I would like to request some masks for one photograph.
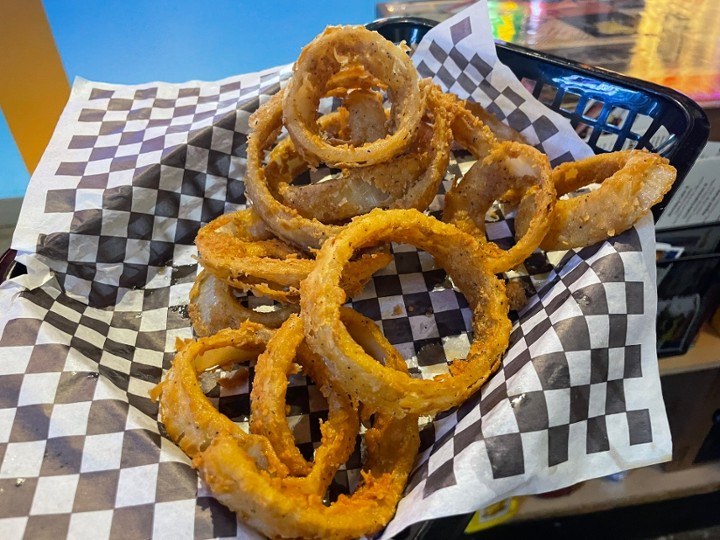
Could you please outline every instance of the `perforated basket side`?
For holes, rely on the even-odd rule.
[[[709,135],[709,122],[702,108],[689,98],[674,90],[609,71],[538,52],[512,44],[496,42],[498,56],[533,93],[540,101],[567,118],[596,153],[633,148],[643,148],[662,154],[677,170],[677,179],[672,189],[661,202],[652,209],[656,220],[666,205],[685,177],[705,145]],[[437,23],[433,20],[415,17],[393,17],[375,21],[366,26],[395,42],[404,41],[413,47]]]
[[[652,210],[657,218],[692,166],[706,143],[709,135],[709,122],[702,108],[691,99],[674,90],[609,71],[589,66],[504,43],[497,43],[498,58],[515,73],[541,102],[567,118],[596,153],[636,148],[643,148],[666,156],[679,173],[672,191]]]

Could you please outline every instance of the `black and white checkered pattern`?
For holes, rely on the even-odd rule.
[[[277,91],[291,71],[287,68],[210,84],[121,87],[77,85],[75,107],[69,107],[64,118],[74,126],[61,158],[49,172],[58,181],[48,189],[42,205],[49,227],[42,231],[28,251],[35,253],[56,272],[62,288],[98,306],[114,306],[127,290],[144,286],[169,264],[177,266],[193,264],[195,234],[200,226],[219,214],[245,204],[243,177],[248,118],[263,98]]]
[[[148,393],[171,363],[176,338],[191,336],[185,309],[196,271],[193,242],[198,227],[219,214],[245,205],[243,181],[248,116],[290,76],[288,67],[211,83],[123,87],[78,81],[49,149],[32,180],[14,244],[31,273],[0,289],[0,538],[39,538],[51,531],[54,536],[109,538],[164,536],[205,538],[253,536],[202,487],[184,454],[164,436]],[[440,416],[422,432],[423,451],[388,536],[416,521],[474,510],[510,495],[552,490],[584,479],[666,459],[669,453],[669,437],[655,361],[652,228],[648,223],[609,242],[574,253],[531,256],[517,276],[535,293],[526,309],[517,315],[503,367],[479,393],[460,408]],[[418,376],[428,377],[447,370],[447,359],[462,355],[469,345],[470,313],[463,296],[455,291],[430,256],[409,246],[395,245],[393,263],[378,274],[351,305],[377,322]],[[421,71],[430,70],[450,89],[489,94],[508,120],[528,118],[526,133],[560,160],[576,143],[558,144],[566,129],[542,127],[553,115],[535,112],[524,96],[495,77],[499,67],[481,54],[471,55],[488,17],[481,4],[439,26],[418,49],[415,59]],[[319,439],[318,421],[326,415],[313,384],[296,376],[288,389],[291,419],[301,450],[308,456]],[[231,391],[217,388],[209,394],[221,411],[242,424],[249,413],[249,384]],[[345,491],[357,482],[358,452],[337,477],[332,491]],[[512,237],[512,218],[487,225],[489,236],[500,243]],[[450,167],[448,181],[468,168],[467,155],[458,154]],[[439,211],[447,181],[430,210]]]
[[[399,511],[433,518],[448,515],[448,504],[453,504],[453,513],[472,512],[481,500],[486,504],[514,495],[550,490],[572,483],[558,480],[568,475],[575,481],[611,473],[619,469],[613,454],[618,452],[642,461],[647,458],[647,449],[657,443],[668,453],[667,428],[661,403],[639,398],[641,393],[657,392],[657,368],[652,352],[653,342],[637,330],[637,318],[647,317],[653,291],[638,272],[647,242],[634,229],[608,243],[568,254],[557,263],[513,327],[510,346],[499,371],[480,392],[457,409],[438,417],[423,439],[429,441],[414,472]],[[395,534],[409,522],[391,525],[385,535]]]
[[[478,3],[432,29],[418,47],[413,58],[421,76],[430,78],[446,90],[482,105],[491,113],[524,135],[531,144],[548,155],[553,165],[591,155],[591,150],[578,139],[569,123],[551,109],[536,107],[536,102],[529,91],[523,86],[506,66],[499,62],[494,45],[488,42],[488,37],[493,36],[484,1]]]

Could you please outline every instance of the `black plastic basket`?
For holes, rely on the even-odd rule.
[[[693,165],[708,140],[709,122],[705,112],[691,99],[675,90],[610,71],[578,63],[515,45],[496,41],[498,58],[532,91],[533,95],[550,108],[569,119],[573,127],[582,129],[586,126],[585,140],[596,153],[632,148],[644,148],[666,157],[677,170],[677,181],[662,202],[653,207],[654,218],[658,219],[667,204]],[[439,537],[452,538],[484,538],[490,530],[470,535],[464,532],[471,515],[460,515],[416,524],[397,536],[398,540],[422,540]],[[375,21],[366,26],[394,42],[404,41],[411,47],[418,44],[424,36],[437,22],[432,20],[414,17],[394,17]],[[687,340],[669,350],[660,350],[660,355],[684,353],[692,340],[692,334]],[[698,332],[697,325],[685,335]],[[619,117],[623,119],[619,124],[613,121]]]
[[[661,202],[652,209],[657,219],[701,152],[709,137],[709,122],[705,113],[693,100],[674,90],[602,69],[589,66],[503,42],[496,42],[498,58],[512,70],[515,75],[531,88],[533,95],[550,108],[569,119],[574,127],[586,131],[586,141],[596,153],[631,148],[644,148],[666,157],[677,170],[677,179],[672,189]],[[366,26],[395,42],[404,41],[413,47],[437,22],[428,19],[412,17],[394,17],[375,21]]]

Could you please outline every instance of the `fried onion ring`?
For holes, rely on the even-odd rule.
[[[584,194],[558,201],[554,212],[551,226],[540,246],[544,250],[563,250],[591,245],[626,231],[645,215],[670,189],[676,178],[676,169],[669,164],[667,159],[644,150],[628,150],[597,155],[574,162],[563,163],[552,170],[552,176],[559,197],[589,184],[600,183],[599,188]],[[516,223],[516,228],[521,234],[529,226],[524,219]]]
[[[260,224],[256,213],[251,208],[222,215],[200,229],[196,238],[200,264],[216,277],[232,287],[264,296],[283,303],[297,303],[299,295],[299,284],[307,275],[316,262],[306,254],[274,237]],[[363,252],[351,264],[343,278],[343,285],[350,296],[359,293],[373,273],[387,265],[393,257],[386,250]]]
[[[328,238],[333,236],[340,230],[339,226],[325,224],[315,218],[307,218],[277,199],[268,187],[268,179],[263,162],[264,153],[274,142],[282,127],[282,114],[283,90],[272,97],[252,115],[250,120],[253,130],[247,139],[247,162],[245,178],[245,189],[254,209],[267,225],[278,237],[303,249],[317,248]],[[293,163],[285,153],[295,152],[295,148],[288,143],[282,146],[273,156],[267,167],[271,174],[279,174]],[[304,163],[296,158],[295,162]]]
[[[457,228],[414,210],[375,210],[366,215],[356,218],[334,238],[324,244],[317,257],[317,265],[301,285],[301,310],[307,341],[325,360],[333,382],[370,408],[398,416],[405,414],[431,415],[460,404],[479,388],[498,367],[508,343],[511,324],[508,318],[508,305],[503,282],[497,279],[489,269],[485,251],[473,237]],[[431,379],[414,379],[404,374],[387,369],[362,350],[342,323],[340,316],[340,306],[347,298],[339,284],[343,269],[355,250],[386,241],[409,243],[429,252],[448,273],[454,282],[465,295],[472,310],[474,338],[467,359],[455,359],[450,366],[450,373]]]
[[[333,167],[353,167],[384,162],[403,152],[412,139],[423,112],[417,72],[406,52],[407,48],[396,45],[380,35],[361,26],[329,27],[303,49],[293,68],[293,74],[287,85],[282,106],[285,126],[298,151],[311,166],[317,167],[321,162]],[[367,72],[387,85],[387,93],[392,105],[390,122],[391,132],[383,138],[356,146],[345,144],[335,146],[320,136],[316,116],[321,97],[326,94],[331,78],[346,67],[361,65]]]
[[[269,342],[266,351],[258,357],[251,395],[251,414],[250,429],[253,433],[266,436],[282,462],[287,465],[292,475],[303,476],[298,489],[323,495],[337,469],[346,461],[354,447],[359,421],[357,412],[347,394],[335,392],[328,379],[326,368],[321,359],[305,344],[302,320],[294,314],[286,321]],[[303,371],[313,379],[328,401],[330,412],[327,422],[321,424],[322,443],[316,450],[314,462],[309,462],[304,458],[295,444],[294,437],[285,417],[285,395],[287,388],[287,376],[293,372],[295,358],[300,359]],[[407,371],[404,361],[372,321],[349,308],[342,308],[340,317],[352,334],[374,358],[396,369]]]
[[[456,226],[479,240],[490,255],[489,268],[495,273],[503,273],[521,264],[540,244],[549,229],[556,200],[555,188],[551,178],[551,167],[548,157],[531,146],[515,142],[503,142],[494,146],[489,155],[473,164],[460,182],[456,182],[446,194],[443,220]],[[519,213],[528,224],[526,231],[512,247],[506,251],[493,242],[486,240],[485,231],[485,215],[496,200],[506,200],[520,197]]]
[[[327,507],[321,495],[308,490],[314,483],[302,487],[303,478],[288,476],[288,469],[277,457],[266,437],[246,433],[214,408],[200,388],[197,375],[208,369],[248,360],[259,353],[259,349],[270,341],[269,331],[256,323],[246,322],[237,330],[224,330],[211,337],[181,343],[173,364],[159,388],[162,418],[169,436],[192,458],[193,464],[216,498],[232,510],[249,525],[270,537],[297,538],[354,538],[377,532],[392,518],[416,456],[419,443],[417,417],[410,416],[400,419],[380,414],[374,415],[374,425],[365,432],[367,454],[362,473],[363,482],[352,495],[340,497]]]
[[[280,194],[286,193],[292,198],[291,182],[307,167],[290,140],[281,141],[272,151],[267,166],[263,166],[262,159],[265,149],[272,144],[281,127],[282,98],[278,93],[255,113],[251,120],[255,128],[248,140],[247,156],[246,189],[256,211],[277,236],[303,249],[319,248],[325,240],[337,234],[342,227],[318,219],[318,209],[323,208],[319,213],[324,218],[345,218],[366,213],[375,207],[392,208],[413,208],[424,210],[432,201],[443,178],[449,161],[451,115],[445,106],[446,100],[439,88],[428,83],[423,85],[423,92],[434,123],[431,137],[425,137],[426,131],[419,130],[425,141],[416,152],[402,156],[396,161],[350,170],[340,177],[321,183],[300,187],[305,193],[302,197],[295,195],[295,202],[303,207],[308,216],[280,200]]]
[[[195,458],[208,448],[214,438],[226,437],[243,449],[243,453],[257,466],[274,476],[286,476],[289,470],[277,457],[267,439],[248,434],[226,416],[219,414],[202,391],[198,379],[199,374],[213,367],[221,367],[236,363],[246,363],[256,359],[265,348],[274,332],[256,323],[246,322],[237,329],[226,329],[210,337],[197,340],[178,340],[176,344],[178,350],[171,368],[155,391],[160,401],[162,419],[169,437],[191,458]]]
[[[392,518],[415,460],[419,443],[417,419],[410,416],[400,419],[375,414],[373,426],[364,433],[367,455],[361,474],[363,483],[349,496],[342,495],[333,503],[326,507],[321,497],[308,495],[291,489],[295,478],[277,478],[258,468],[250,454],[227,437],[216,437],[207,449],[192,462],[215,497],[223,504],[235,512],[241,520],[269,537],[320,539],[350,539],[372,534],[381,530]]]
[[[236,328],[243,322],[249,320],[270,328],[279,328],[290,315],[299,311],[296,304],[285,304],[269,311],[260,311],[244,306],[233,292],[233,288],[218,279],[211,273],[203,270],[197,276],[189,295],[188,314],[195,333],[201,337],[208,336],[226,328]]]
[[[268,182],[280,184],[279,192],[285,203],[307,218],[311,216],[325,223],[344,220],[366,213],[375,208],[414,208],[422,211],[430,205],[445,174],[449,161],[452,135],[450,129],[450,113],[444,106],[444,99],[439,87],[423,82],[422,86],[431,119],[425,118],[420,125],[412,144],[408,151],[389,162],[345,170],[341,176],[318,183],[300,186],[291,185],[292,177]],[[350,131],[368,135],[372,135],[361,123],[352,119],[357,115],[350,111]],[[287,159],[294,160],[291,154]]]
[[[251,405],[250,432],[264,436],[268,439],[279,458],[288,468],[291,475],[302,477],[297,483],[296,488],[307,493],[323,496],[339,467],[346,462],[354,448],[359,426],[359,418],[353,403],[346,394],[337,392],[330,386],[322,361],[304,345],[304,337],[301,318],[293,314],[277,331],[257,361],[251,394]],[[321,424],[321,443],[312,462],[307,462],[296,446],[292,431],[286,419],[285,400],[288,384],[288,376],[296,371],[296,361],[301,365],[305,374],[311,377],[327,400],[329,409],[327,422]]]
[[[492,148],[498,144],[498,139],[488,125],[483,122],[466,107],[466,103],[452,94],[446,93],[444,96],[446,107],[452,111],[453,118],[452,125],[452,133],[456,142],[470,153],[477,159],[482,159],[491,152]]]

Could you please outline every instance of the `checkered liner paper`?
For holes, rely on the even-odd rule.
[[[184,454],[162,434],[157,405],[147,397],[173,359],[175,338],[192,336],[185,308],[196,273],[194,238],[198,228],[218,215],[245,206],[243,179],[249,115],[287,80],[291,72],[288,66],[216,82],[123,86],[77,81],[52,141],[32,179],[13,244],[29,273],[0,287],[0,538],[39,538],[254,537],[200,485]],[[423,431],[421,454],[395,518],[383,534],[388,538],[420,520],[473,511],[505,497],[553,490],[579,481],[669,459],[671,443],[661,395],[655,349],[654,229],[650,220],[609,242],[549,259],[536,253],[515,277],[537,292],[516,319],[502,368],[480,392],[459,409],[445,413]],[[433,29],[412,56],[420,72],[462,97],[471,96],[502,117],[557,162],[590,154],[563,119],[539,105],[495,57],[486,7],[481,2]],[[377,322],[419,375],[432,376],[469,345],[469,309],[429,256],[407,246],[395,246],[395,262],[377,275],[351,305]],[[319,437],[316,421],[327,413],[318,405],[316,386],[297,376],[288,390],[291,418],[301,449],[309,453]],[[216,386],[208,396],[231,418],[244,423],[249,412],[248,388],[220,391]],[[357,480],[360,458],[356,454],[337,476],[333,489],[341,492]],[[489,234],[500,242],[511,237],[512,218],[489,224]],[[466,170],[468,157],[457,154],[447,179]],[[441,208],[441,193],[430,211]]]

